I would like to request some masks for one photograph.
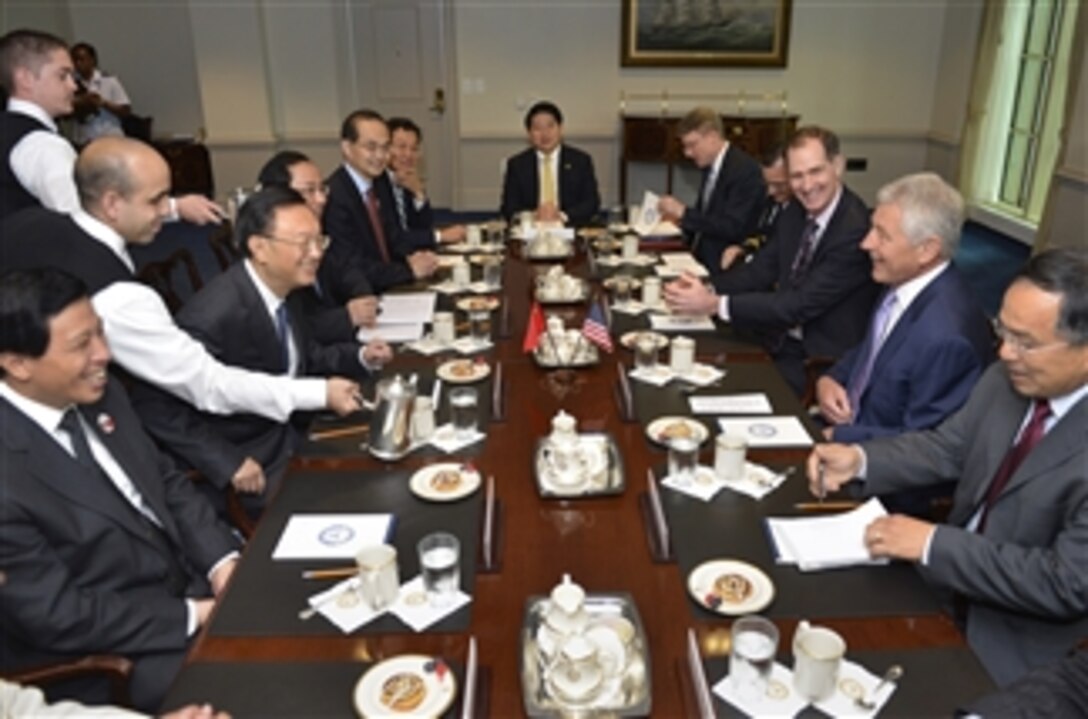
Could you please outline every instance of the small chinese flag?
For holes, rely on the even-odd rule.
[[[545,329],[545,318],[541,307],[538,302],[534,300],[532,304],[528,322],[523,342],[523,352],[527,353],[531,352],[536,348]]]

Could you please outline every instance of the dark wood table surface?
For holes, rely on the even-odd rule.
[[[513,250],[505,263],[503,300],[508,306],[505,324],[496,311],[495,335],[504,323],[506,334],[486,356],[503,365],[506,421],[488,423],[485,443],[453,457],[471,459],[485,476],[494,475],[501,511],[498,572],[475,574],[467,631],[342,634],[326,622],[329,631],[238,634],[217,631],[217,615],[195,643],[179,682],[186,698],[196,697],[195,672],[209,672],[208,663],[261,663],[358,662],[360,676],[365,664],[404,653],[428,653],[464,662],[470,635],[478,641],[479,659],[488,677],[486,703],[495,718],[524,715],[518,665],[518,642],[526,596],[546,594],[567,572],[589,592],[625,591],[633,595],[647,632],[652,661],[653,717],[697,716],[685,655],[687,630],[693,627],[709,663],[727,647],[729,619],[696,610],[686,594],[682,564],[653,560],[640,507],[648,469],[661,469],[666,453],[646,440],[642,422],[622,422],[617,404],[617,363],[631,364],[631,353],[618,346],[595,367],[574,371],[544,371],[522,349],[533,277],[543,266],[525,261]],[[842,633],[851,652],[879,652],[875,672],[903,653],[920,662],[929,650],[948,652],[974,668],[968,681],[931,687],[948,711],[991,688],[955,627],[932,601],[910,601],[903,610],[874,601],[874,611],[851,611],[859,599],[848,594],[861,586],[882,592],[880,578],[886,571],[890,586],[910,585],[912,592],[922,591],[909,566],[857,569],[852,581],[838,581],[835,571],[782,580],[780,589],[813,594],[812,606],[819,606],[819,622]],[[538,439],[550,431],[550,418],[562,408],[577,418],[580,430],[610,432],[622,449],[627,487],[621,496],[574,500],[541,499],[531,471],[531,454]],[[418,452],[392,465],[358,452],[358,437],[307,445],[286,482],[303,481],[310,472],[395,472],[403,476],[440,458],[435,452]],[[699,333],[696,354],[708,360],[726,354],[725,366],[743,380],[743,389],[717,388],[708,392],[751,391],[762,372],[770,388],[782,382],[760,348],[733,336]],[[792,594],[764,612],[778,623],[785,644],[806,610],[806,597]],[[420,372],[423,379],[442,360],[405,351],[384,372]],[[776,467],[801,463],[807,449],[753,450],[750,458]],[[268,540],[257,541],[245,556],[234,580],[242,584],[254,564],[269,565]],[[295,585],[278,591],[268,586],[266,602],[285,601],[297,613],[300,590]],[[799,402],[770,390],[776,413],[799,414]],[[567,306],[556,308],[570,326],[579,326],[586,308]],[[706,554],[729,556],[729,527],[715,528],[721,549]],[[638,389],[639,412],[656,408],[651,393]],[[569,271],[589,276],[583,255],[567,261]],[[656,400],[675,409],[680,401],[665,389]],[[699,510],[728,517],[730,509],[710,504]],[[774,577],[797,570],[769,565],[763,567]],[[671,518],[679,498],[663,489]],[[229,587],[224,607],[248,588]],[[780,489],[780,493],[800,496],[800,486]],[[269,511],[281,517],[292,508],[274,507]],[[754,552],[747,559],[758,562],[770,554]],[[698,542],[687,530],[683,544]],[[710,461],[710,442],[704,448],[704,461]],[[797,473],[788,482],[802,483]],[[842,612],[834,610],[841,596]]]

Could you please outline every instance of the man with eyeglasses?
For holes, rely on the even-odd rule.
[[[865,530],[864,541],[872,555],[914,562],[935,586],[953,595],[953,609],[979,659],[999,685],[1009,684],[1031,669],[1061,659],[1088,630],[1088,346],[1088,252],[1062,248],[1035,255],[1006,291],[996,328],[1001,341],[1000,360],[986,371],[963,408],[935,429],[852,445],[819,444],[807,460],[812,492],[832,491],[857,478],[868,495],[957,479],[953,506],[946,523],[934,524],[895,514],[875,520]]]
[[[329,241],[321,232],[319,221],[299,194],[288,188],[270,186],[251,195],[239,211],[235,239],[245,258],[212,280],[189,301],[176,317],[179,325],[207,348],[219,361],[251,370],[294,377],[340,375],[363,380],[393,356],[388,345],[378,339],[362,347],[356,341],[323,346],[312,339],[295,291],[313,284]],[[134,403],[150,434],[184,467],[198,470],[209,481],[212,503],[225,515],[225,491],[230,487],[243,496],[243,504],[256,516],[283,476],[308,418],[296,415],[288,422],[275,422],[249,413],[223,417],[201,412],[162,391],[143,385],[133,392]]]
[[[363,108],[352,113],[344,120],[341,130],[341,152],[345,162],[328,178],[329,194],[323,217],[323,227],[331,242],[327,260],[322,267],[319,279],[322,288],[327,289],[336,301],[343,302],[362,293],[364,286],[379,294],[393,287],[412,283],[432,276],[437,269],[437,259],[433,251],[414,249],[395,218],[395,202],[386,172],[390,146],[389,130],[381,114]]]
[[[81,196],[82,209],[68,216],[37,207],[24,210],[6,221],[0,244],[0,270],[55,267],[80,278],[89,287],[96,312],[101,316],[115,365],[134,378],[157,386],[202,410],[218,414],[252,413],[283,422],[294,412],[330,409],[342,415],[359,410],[357,382],[343,378],[294,378],[245,370],[220,363],[177,325],[160,297],[149,287],[136,280],[127,246],[151,243],[166,215],[171,172],[156,150],[136,140],[109,137],[96,140],[85,148],[76,163],[75,180]]]
[[[377,317],[378,299],[371,291],[352,297],[343,303],[338,303],[315,282],[313,286],[297,289],[296,294],[303,296],[307,321],[312,326],[314,339],[322,343],[348,342],[354,338],[358,327],[370,327],[374,325]],[[320,221],[322,217],[328,196],[328,187],[318,167],[303,153],[292,150],[283,150],[274,155],[262,168],[258,176],[259,187],[289,187],[303,196],[307,205]]]

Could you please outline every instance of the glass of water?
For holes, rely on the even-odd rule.
[[[490,338],[490,311],[486,310],[474,310],[469,313],[469,320],[470,336],[473,341],[479,344],[487,343]]]
[[[498,288],[501,286],[502,274],[502,265],[501,260],[494,258],[490,258],[483,262],[483,282],[488,286],[492,288]]]
[[[449,393],[449,400],[451,419],[456,437],[460,439],[469,439],[476,433],[478,421],[478,396],[476,388],[466,387],[454,388]]]
[[[699,443],[691,437],[674,437],[668,441],[668,474],[682,485],[688,485],[694,478],[698,463]]]
[[[659,349],[657,340],[652,336],[642,335],[637,338],[634,348],[634,354],[635,368],[649,370],[655,368],[658,362],[658,351]]]
[[[729,677],[734,689],[740,698],[753,702],[761,700],[766,694],[779,642],[779,633],[777,627],[767,619],[757,616],[747,616],[734,621],[731,630],[731,647],[729,667]]]
[[[616,276],[614,283],[614,304],[618,306],[624,306],[630,303],[632,298],[632,294],[633,284],[630,278],[625,276]]]
[[[445,532],[434,532],[423,537],[418,544],[418,552],[425,591],[432,607],[447,606],[452,603],[460,589],[459,557],[461,544],[455,535]]]

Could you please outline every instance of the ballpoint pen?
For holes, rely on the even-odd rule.
[[[824,501],[826,495],[825,472],[825,464],[820,460],[817,467],[818,497],[818,501],[822,504]]]

